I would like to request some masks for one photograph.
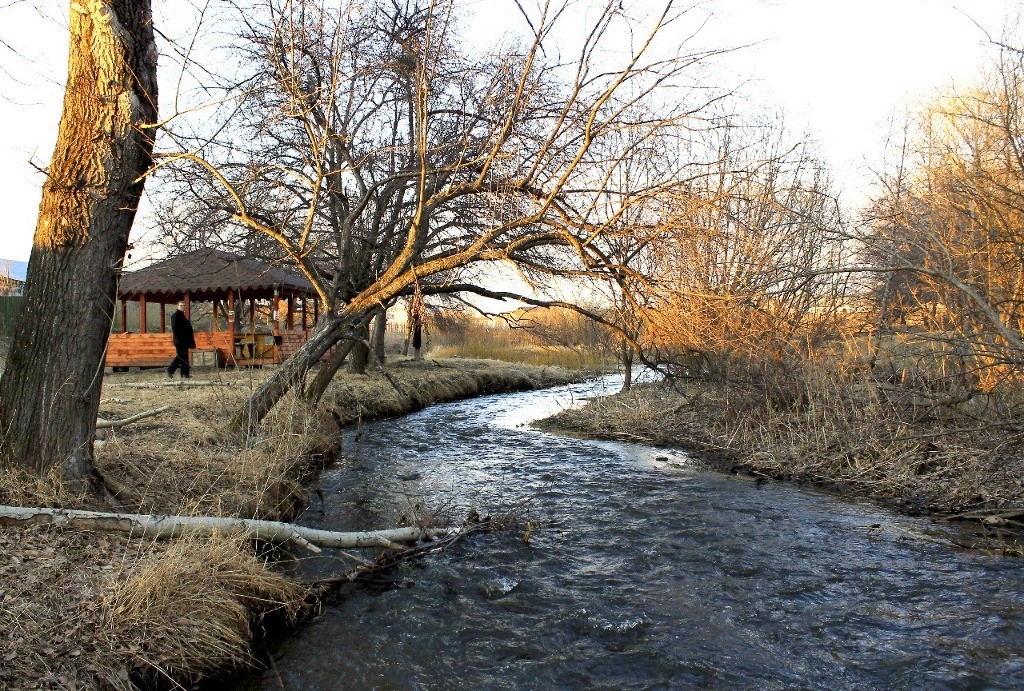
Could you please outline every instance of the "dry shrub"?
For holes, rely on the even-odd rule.
[[[872,373],[841,360],[806,361],[787,372],[786,385],[759,390],[732,389],[719,434],[729,439],[744,465],[770,476],[806,480],[876,498],[897,500],[913,509],[954,512],[1017,506],[1024,497],[1018,449],[1022,439],[1006,432],[1001,420],[991,415],[991,401],[948,399],[938,386],[915,389],[896,388],[873,377]]]
[[[129,661],[138,679],[188,684],[201,676],[254,664],[251,649],[253,619],[278,610],[291,617],[301,605],[306,593],[253,555],[249,544],[236,538],[218,536],[210,538],[187,538],[179,540],[126,569],[125,578],[116,579],[104,602],[105,629],[113,654]]]

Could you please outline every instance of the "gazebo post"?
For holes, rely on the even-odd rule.
[[[255,296],[250,298],[250,336],[253,340],[253,355],[255,355],[255,345],[256,323],[256,299]]]
[[[166,304],[162,301],[159,302],[160,308],[160,333],[166,333]]]
[[[141,334],[147,333],[147,303],[145,295],[141,294],[139,299],[140,305],[140,323],[139,330]]]
[[[127,301],[122,297],[121,304],[121,313],[122,329],[122,333],[128,333],[127,324]]]
[[[279,336],[280,331],[279,326],[278,311],[279,299],[280,301],[279,288],[274,288],[273,303],[271,311],[272,323],[272,332],[275,337]],[[276,344],[276,337],[275,342]]]
[[[185,292],[183,300],[184,300],[185,306],[184,312],[186,319],[191,319],[190,306],[190,294],[187,292]]]
[[[271,314],[273,339],[273,362],[277,365],[280,361],[279,355],[280,353],[279,341],[280,343],[280,331],[278,310],[280,298],[280,292],[279,287],[275,287],[272,300]]]
[[[215,298],[212,301],[212,330],[214,333],[218,332],[218,302]]]
[[[307,304],[306,299],[303,295],[301,298],[301,303],[302,317],[301,324],[302,330],[307,330]]]
[[[319,303],[318,296],[313,297],[313,321],[314,327],[318,323],[319,317]]]
[[[289,295],[287,302],[287,306],[286,329],[290,331],[294,329],[294,295]]]
[[[227,316],[229,339],[230,340],[228,362],[233,365],[235,364],[235,307],[234,292],[232,289],[228,294]]]

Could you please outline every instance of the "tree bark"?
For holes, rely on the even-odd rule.
[[[1,450],[12,461],[41,473],[57,465],[69,480],[84,480],[92,471],[92,446],[99,403],[104,354],[113,317],[117,283],[134,217],[143,189],[143,177],[151,163],[154,124],[157,117],[156,50],[150,0],[85,0],[71,3],[69,72],[57,142],[43,191],[25,289],[6,368],[0,383]]]
[[[406,323],[405,336],[402,351],[402,355],[406,357],[409,355],[409,351],[413,335],[413,321],[410,317]]]
[[[631,390],[633,379],[633,370],[634,352],[633,348],[627,341],[623,340],[621,344],[621,354],[620,356],[624,372],[622,390],[623,393]]]
[[[355,343],[353,340],[346,343],[340,344],[327,360],[321,362],[320,368],[313,380],[306,388],[305,397],[307,403],[313,406],[317,406],[332,380],[343,364],[346,358],[351,351]]]
[[[422,325],[421,321],[417,319],[414,324],[412,334],[413,359],[419,362],[422,358]]]
[[[380,306],[375,314],[372,324],[372,332],[370,341],[371,345],[371,353],[376,361],[381,364],[386,363],[386,342],[385,344],[387,321],[387,310]]]

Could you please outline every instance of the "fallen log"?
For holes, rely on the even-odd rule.
[[[167,539],[190,533],[206,535],[219,534],[235,535],[280,544],[294,542],[314,552],[320,552],[322,548],[345,548],[384,547],[397,550],[405,549],[400,543],[412,543],[435,536],[434,532],[417,527],[412,527],[356,532],[340,532],[315,529],[282,522],[240,518],[112,513],[64,509],[0,506],[0,525],[19,526],[44,525],[66,526],[87,529],[128,533],[134,536],[158,539]]]

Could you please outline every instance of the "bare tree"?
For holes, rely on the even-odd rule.
[[[110,329],[117,281],[153,147],[152,127],[157,117],[156,53],[149,0],[99,0],[84,4],[71,2],[69,72],[57,142],[44,186],[21,310],[5,371],[0,382],[0,419],[3,425],[2,448],[7,459],[40,472],[58,466],[67,478],[85,480],[92,471],[92,446],[99,403],[104,351]]]
[[[743,142],[743,129],[728,129],[706,148],[710,161],[703,175],[695,176],[676,197],[673,211],[667,216],[665,237],[657,244],[658,280],[643,315],[651,333],[648,347],[660,347],[682,359],[678,363],[693,374],[728,378],[730,366],[782,360],[786,356],[802,357],[810,347],[835,334],[833,316],[842,305],[844,283],[827,272],[843,265],[844,247],[838,208],[822,164],[815,159],[805,142],[787,145],[779,133],[770,131]]]
[[[919,354],[929,360],[933,386],[963,393],[1016,382],[1016,372],[1024,361],[1024,234],[1021,230],[1024,219],[1024,58],[1019,50],[1003,45],[996,65],[980,84],[937,99],[907,125],[893,168],[880,177],[880,191],[865,215],[865,222],[857,238],[862,247],[863,267],[875,301],[880,331],[898,329],[920,340]]]
[[[454,2],[388,2],[330,7],[308,0],[275,0],[246,12],[245,39],[254,73],[241,94],[248,117],[226,123],[221,139],[196,144],[179,138],[185,150],[165,156],[161,164],[203,173],[225,219],[236,228],[268,237],[307,275],[327,307],[313,338],[259,389],[233,423],[242,430],[256,423],[339,339],[354,338],[369,312],[411,293],[486,292],[475,267],[506,261],[542,274],[572,275],[608,269],[597,239],[621,213],[608,206],[627,207],[645,195],[603,197],[603,183],[644,141],[693,123],[713,96],[686,79],[708,53],[652,55],[650,48],[663,28],[686,17],[669,2],[640,29],[615,0],[599,8],[575,58],[567,61],[551,47],[552,31],[567,9],[546,2],[529,21],[534,33],[526,42],[480,54],[468,51],[459,36]],[[634,38],[624,58],[602,54],[603,45],[630,30]],[[658,97],[670,86],[678,87],[671,99]],[[617,135],[626,129],[638,134],[628,141]]]

